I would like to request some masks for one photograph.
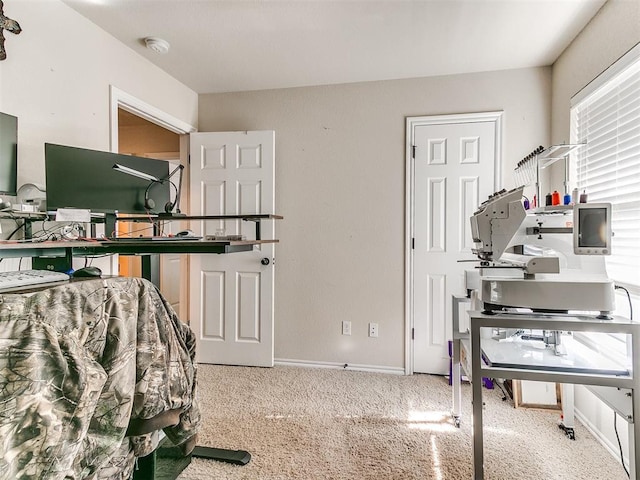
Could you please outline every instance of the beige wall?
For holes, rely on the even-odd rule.
[[[609,0],[598,13],[554,63],[552,71],[552,141],[556,143],[568,143],[570,139],[570,99],[625,53],[640,41],[640,0]],[[559,189],[562,184],[563,172],[560,167],[554,167],[554,186]]]
[[[49,142],[103,150],[110,150],[109,89],[111,85],[189,124],[197,125],[197,94],[100,29],[58,0],[19,0],[5,2],[4,9],[6,15],[18,21],[23,31],[18,35],[6,33],[7,60],[0,62],[0,110],[19,117],[19,150],[18,185],[28,182],[44,183],[44,143]]]
[[[548,143],[550,127],[550,68],[539,68],[466,75],[239,93],[201,95],[199,105],[200,131],[223,131],[273,129],[276,133],[276,210],[286,218],[276,224],[281,243],[277,246],[275,359],[323,363],[398,368],[404,368],[405,118],[414,116],[504,110],[504,185],[513,186],[511,171],[514,164],[538,145]],[[367,322],[379,323],[379,338],[367,338]],[[341,336],[341,320],[352,321],[352,336]]]

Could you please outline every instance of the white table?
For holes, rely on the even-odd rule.
[[[470,311],[470,333],[471,379],[480,379],[484,376],[492,378],[516,379],[596,386],[607,386],[621,388],[622,404],[619,410],[631,425],[629,438],[630,460],[630,477],[636,479],[636,466],[640,461],[640,451],[635,448],[636,439],[640,431],[640,422],[634,422],[636,412],[640,412],[640,397],[635,391],[640,385],[632,372],[640,372],[640,355],[636,354],[640,349],[640,323],[633,323],[628,319],[617,317],[611,320],[604,320],[591,316],[582,316],[538,314],[504,313],[488,315],[475,311]],[[480,332],[484,328],[506,328],[614,333],[631,334],[632,353],[631,366],[617,364],[611,360],[586,351],[584,346],[571,342],[567,346],[567,356],[556,356],[549,348],[547,352],[532,352],[532,348],[510,342],[499,342]],[[474,480],[484,480],[484,462],[482,381],[472,381],[473,419]],[[456,332],[454,327],[454,344]]]

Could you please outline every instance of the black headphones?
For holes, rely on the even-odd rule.
[[[10,210],[12,205],[11,204],[10,202],[0,199],[0,211],[5,211]]]
[[[155,201],[149,197],[149,193],[151,186],[157,183],[161,184],[165,181],[156,181],[154,180],[148,185],[145,191],[144,202],[145,209],[149,210],[153,210],[155,207]],[[177,199],[175,203],[170,201],[165,204],[164,209],[165,213],[171,213],[176,204]],[[176,197],[178,194],[177,187],[170,180],[169,183],[173,186],[176,191]],[[2,205],[0,202],[0,209]]]
[[[153,183],[159,183],[154,180],[148,185],[145,191],[144,198],[144,205],[145,209],[149,210],[153,210],[155,207],[155,201],[149,197],[149,193],[151,186],[155,184]]]

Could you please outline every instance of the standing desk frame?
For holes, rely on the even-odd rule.
[[[186,240],[156,241],[142,239],[138,241],[132,240],[125,242],[102,240],[29,242],[0,241],[0,258],[55,256],[65,257],[70,266],[74,257],[116,254],[127,255],[142,255],[142,277],[159,286],[159,254],[225,254],[250,251],[257,245],[271,243],[278,243],[278,240],[261,240],[259,224],[261,219],[281,219],[282,217],[274,215],[258,215],[244,216],[231,216],[201,217],[175,217],[171,220],[204,220],[241,219],[247,221],[254,221],[256,225],[256,240],[241,240],[237,241],[223,240]],[[249,452],[196,446],[191,455],[244,465],[251,459]],[[136,478],[154,478],[156,466],[155,452],[139,461]]]

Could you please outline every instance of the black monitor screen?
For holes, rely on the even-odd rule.
[[[145,206],[145,191],[149,185],[150,181],[114,170],[113,167],[116,163],[161,179],[166,178],[169,172],[169,162],[153,159],[45,143],[46,194],[47,198],[47,210],[55,210],[59,208],[80,208],[102,213],[146,213],[150,211]],[[170,198],[169,182],[153,184],[149,190],[148,198],[154,201],[155,207],[152,212],[162,211]]]
[[[583,209],[579,210],[579,247],[586,247],[607,248],[607,212],[606,208],[592,208],[588,209]]]
[[[17,188],[17,118],[4,113],[0,113],[0,193],[13,196],[16,196]]]

